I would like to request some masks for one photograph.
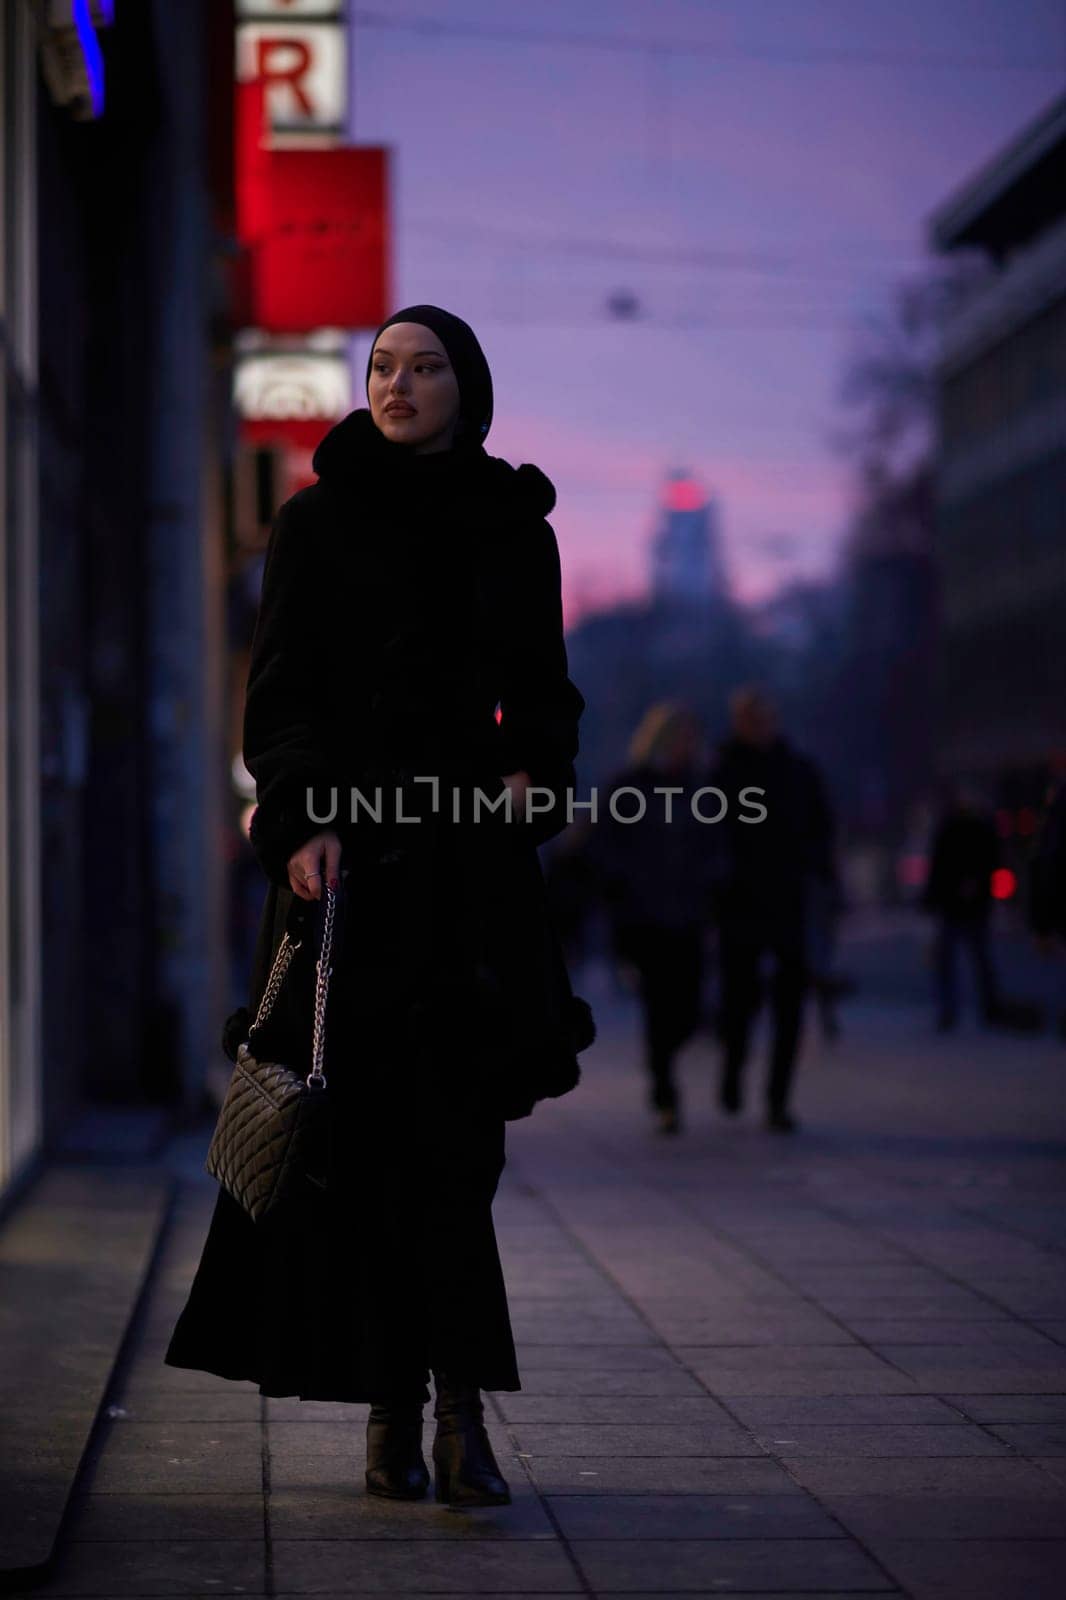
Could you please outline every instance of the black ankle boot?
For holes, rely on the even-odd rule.
[[[372,1404],[367,1425],[367,1452],[366,1485],[369,1493],[391,1498],[416,1499],[423,1497],[428,1489],[429,1475],[422,1451],[423,1401],[406,1401]]]
[[[511,1500],[509,1489],[496,1462],[483,1420],[483,1406],[479,1389],[448,1374],[434,1372],[436,1395],[434,1409],[437,1425],[432,1451],[435,1470],[435,1497],[437,1501],[456,1506],[509,1504]]]

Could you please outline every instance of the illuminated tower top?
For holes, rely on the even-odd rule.
[[[721,552],[716,507],[702,486],[687,471],[676,469],[670,473],[662,491],[658,526],[651,543],[651,591],[655,600],[701,605],[712,599],[725,597],[727,586]]]

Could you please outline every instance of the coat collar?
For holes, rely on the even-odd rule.
[[[550,479],[533,463],[523,463],[516,468],[502,458],[489,455],[481,443],[462,449],[419,454],[386,438],[377,427],[368,408],[360,408],[348,414],[327,433],[314,452],[312,466],[322,482],[362,492],[378,489],[424,491],[434,495],[455,492],[489,498],[502,497],[516,510],[539,517],[546,517],[556,504],[556,491]]]

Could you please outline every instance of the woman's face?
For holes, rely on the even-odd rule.
[[[440,340],[429,327],[412,322],[399,322],[385,328],[374,348],[368,387],[370,411],[375,424],[390,441],[411,445],[419,453],[444,450],[451,446],[460,410],[460,394],[457,378]]]

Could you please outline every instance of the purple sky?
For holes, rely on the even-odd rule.
[[[556,483],[568,622],[589,605],[642,591],[660,482],[673,466],[691,469],[716,497],[733,585],[743,598],[767,594],[788,579],[828,571],[848,512],[847,483],[828,436],[841,419],[835,393],[863,315],[886,308],[892,283],[924,259],[924,220],[938,204],[1056,95],[1066,80],[1066,15],[1060,0],[583,0],[540,0],[536,7],[479,0],[399,0],[392,8],[352,5],[354,138],[393,147],[394,305],[431,300],[466,318],[478,333],[494,373],[496,402],[488,449],[514,462],[536,461]],[[637,294],[647,314],[639,324],[610,321],[604,301],[619,288]],[[670,53],[611,47],[611,42],[678,45]],[[451,31],[430,33],[400,24],[429,18]],[[356,373],[365,367],[366,341],[358,341]]]

